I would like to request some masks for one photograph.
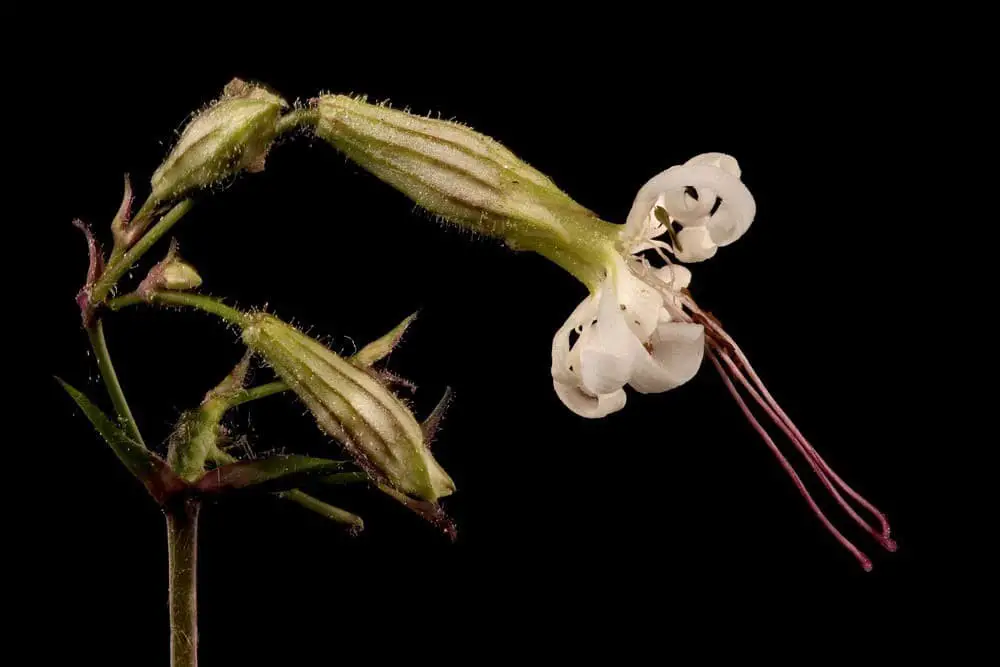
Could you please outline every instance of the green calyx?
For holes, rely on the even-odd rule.
[[[448,221],[504,241],[513,249],[535,251],[558,264],[590,287],[597,286],[611,260],[620,227],[604,221],[561,191],[552,181],[496,141],[458,123],[417,116],[342,95],[328,95],[313,102],[318,114],[316,133],[372,174],[396,188],[428,211]]]
[[[249,365],[250,355],[246,355],[230,374],[207,394],[199,407],[183,414],[170,438],[167,460],[172,469],[186,482],[193,482],[203,476],[207,461],[219,463],[232,461],[221,449],[219,442],[223,434],[221,421],[227,411],[233,406],[241,393]]]
[[[322,431],[341,442],[359,465],[375,479],[385,479],[393,486],[409,496],[433,502],[454,492],[455,484],[431,454],[424,431],[408,408],[378,379],[368,370],[337,355],[318,342],[271,315],[264,313],[249,314],[242,338],[249,349],[265,358],[269,365],[310,410]]]
[[[261,87],[235,79],[226,86],[222,97],[196,116],[184,129],[175,147],[151,178],[152,193],[149,201],[162,202],[178,198],[194,190],[210,186],[242,170],[262,171],[266,154],[278,131],[277,123],[282,110],[288,106],[283,99]]]

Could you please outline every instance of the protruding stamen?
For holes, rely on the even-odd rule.
[[[807,440],[770,394],[759,377],[753,369],[745,355],[735,343],[731,342],[733,350],[742,366],[760,389],[763,396],[774,409],[776,413],[823,468],[826,472],[841,489],[876,517],[880,523],[881,531],[880,537],[884,547],[891,551],[896,551],[896,544],[890,537],[890,528],[886,516],[839,477],[821,457],[814,447]]]
[[[809,493],[804,484],[791,465],[777,447],[771,437],[754,416],[726,372],[715,351],[709,348],[708,354],[723,380],[726,386],[737,402],[747,419],[756,430],[774,454],[812,510],[832,535],[849,551],[855,556],[865,571],[872,571],[872,564],[870,559],[837,530],[821,510]]]
[[[723,349],[715,349],[716,353],[729,369],[733,377],[737,378],[751,396],[781,429],[792,442],[809,463],[814,472],[842,508],[854,519],[856,523],[867,531],[889,550],[894,551],[886,542],[884,537],[864,520],[843,498],[827,476],[829,467],[817,453],[806,445],[776,413],[774,409],[767,403],[750,383],[736,364]]]
[[[684,304],[699,316],[698,320],[705,325],[729,347],[778,418],[774,421],[784,430],[791,431],[789,437],[799,444],[808,452],[807,457],[823,469],[826,474],[843,491],[876,517],[880,524],[881,534],[872,533],[888,551],[895,551],[897,547],[895,541],[890,538],[890,527],[884,514],[847,484],[840,476],[835,473],[799,430],[768,391],[762,380],[754,370],[746,356],[737,344],[710,315],[702,312],[690,298],[684,298]]]

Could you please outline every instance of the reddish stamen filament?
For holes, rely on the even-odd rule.
[[[722,377],[727,388],[736,400],[744,414],[775,455],[813,511],[832,535],[857,558],[866,572],[872,569],[871,561],[834,527],[815,502],[794,469],[750,410],[731,378],[737,379],[744,389],[768,415],[806,459],[817,476],[843,509],[888,551],[895,551],[898,545],[889,537],[890,529],[886,516],[843,481],[828,465],[787,416],[770,394],[742,351],[714,319],[699,309],[690,298],[684,298],[685,305],[694,313],[694,319],[706,327],[709,356]],[[880,533],[867,523],[844,499],[838,491],[837,487],[874,515],[880,524]],[[731,350],[737,361],[729,355]]]

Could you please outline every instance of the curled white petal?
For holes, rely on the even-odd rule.
[[[623,238],[634,248],[656,235],[665,233],[666,229],[654,219],[653,206],[662,206],[676,222],[684,227],[707,227],[714,246],[723,246],[732,243],[745,233],[753,221],[756,211],[754,199],[740,179],[741,172],[736,159],[721,153],[706,153],[693,158],[683,165],[671,167],[648,181],[639,191],[633,203],[623,231]],[[695,188],[697,199],[688,194],[687,188]],[[717,199],[721,199],[715,213],[710,212],[716,207]]]
[[[621,410],[626,402],[626,395],[623,388],[608,394],[593,396],[585,392],[576,385],[560,383],[554,379],[554,388],[559,398],[568,408],[576,414],[588,418],[600,418]]]
[[[639,340],[645,340],[652,334],[658,322],[663,300],[661,295],[657,289],[638,278],[629,270],[624,262],[619,262],[615,276],[616,293],[619,306],[626,324]]]
[[[576,414],[589,418],[599,418],[621,409],[626,402],[625,383],[644,393],[664,392],[687,382],[699,370],[704,350],[704,331],[701,325],[691,323],[683,312],[680,294],[691,282],[691,270],[676,263],[653,269],[644,258],[622,257],[608,268],[608,274],[599,291],[590,295],[580,303],[555,335],[552,347],[552,373],[554,389],[562,402]],[[710,253],[716,249],[705,227],[682,228],[681,233],[701,240]],[[576,344],[570,343],[575,332]]]
[[[716,200],[716,192],[703,188],[698,190],[698,195],[697,199],[688,194],[686,188],[676,189],[665,193],[658,199],[663,207],[678,223],[688,225],[702,225],[706,223]],[[674,167],[679,170],[685,167]]]
[[[710,152],[695,156],[685,163],[687,165],[708,165],[720,168],[732,175],[738,178],[741,176],[741,170],[737,160],[731,156],[727,154],[715,152]]]
[[[650,179],[638,192],[625,225],[640,229],[651,209],[661,194],[677,191],[682,192],[688,187],[711,189],[720,197],[731,202],[737,210],[753,216],[755,209],[752,196],[737,176],[729,173],[724,169],[711,164],[685,164],[671,167]]]
[[[675,248],[675,255],[678,260],[686,262],[699,262],[710,258],[716,254],[718,245],[712,239],[709,230],[705,227],[685,227],[679,231],[677,235],[678,243],[681,249]]]
[[[622,387],[630,378],[634,359],[641,345],[625,321],[612,282],[609,278],[604,283],[601,290],[596,323],[583,331],[577,344],[580,349],[580,368],[583,387],[592,394],[598,395],[610,393]]]
[[[571,331],[580,327],[587,327],[596,317],[598,294],[591,294],[581,302],[554,336],[552,347],[552,360],[551,373],[554,379],[566,383],[580,382],[579,367],[579,340],[571,351],[570,340]]]
[[[687,382],[696,374],[702,362],[704,350],[704,330],[701,325],[683,322],[667,322],[659,325],[647,347],[647,354],[635,361],[632,378],[628,384],[641,393],[657,393],[669,390]]]
[[[673,292],[678,292],[690,286],[692,275],[690,270],[685,266],[678,264],[668,264],[653,270],[653,274],[656,276],[657,280],[665,285]]]
[[[747,231],[753,220],[755,209],[750,210],[749,212],[736,210],[729,202],[723,201],[718,210],[709,219],[706,225],[714,242],[720,246],[726,246],[737,240]]]
[[[659,207],[666,210],[668,206],[667,197],[667,193],[661,193],[654,203],[650,210],[649,215],[644,219],[640,237],[646,239],[656,238],[667,232],[664,223],[657,218],[654,212],[655,208]]]

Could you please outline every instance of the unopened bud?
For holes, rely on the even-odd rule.
[[[315,340],[266,312],[249,315],[243,334],[243,342],[253,351],[260,354],[307,406],[325,433],[341,442],[360,467],[377,480],[384,480],[400,491],[414,498],[433,502],[454,492],[456,485],[431,455],[424,430],[407,407],[368,371],[342,358]]]
[[[155,291],[164,290],[182,291],[194,289],[202,285],[202,279],[193,266],[180,258],[177,242],[172,240],[167,256],[150,270],[137,289],[137,293],[145,299]]]
[[[226,86],[223,96],[189,122],[171,153],[153,175],[151,199],[158,202],[174,199],[197,189],[210,186],[243,170],[262,171],[265,156],[276,134],[276,124],[282,109],[288,106],[283,99],[261,87],[235,79]]]
[[[458,123],[418,116],[344,96],[328,95],[313,101],[318,113],[317,134],[346,154],[349,158],[436,215],[489,236],[503,238],[512,248],[537,251],[584,279],[602,275],[619,227],[605,222],[561,191],[551,180],[492,139]]]
[[[184,480],[192,482],[200,478],[204,473],[206,461],[211,460],[219,461],[221,451],[219,442],[223,432],[221,421],[236,394],[242,388],[248,368],[251,355],[247,354],[221,383],[207,393],[199,407],[183,414],[170,437],[168,447],[168,464]]]

